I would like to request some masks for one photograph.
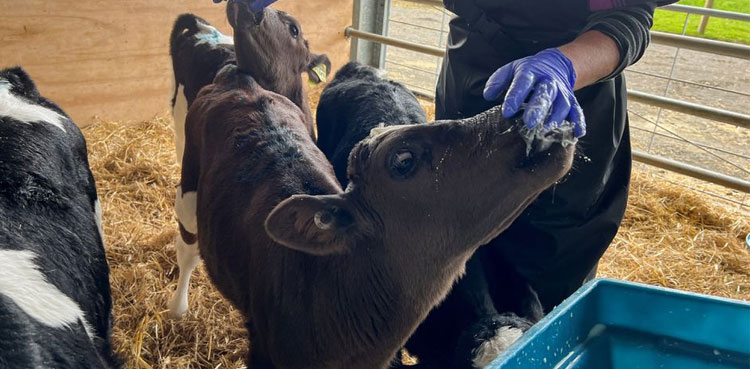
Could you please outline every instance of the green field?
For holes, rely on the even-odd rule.
[[[746,22],[717,18],[710,18],[707,25],[705,33],[701,36],[697,31],[701,16],[699,15],[689,15],[687,26],[685,33],[691,36],[696,36],[725,41],[750,44],[750,22]],[[652,30],[681,34],[688,14],[661,10],[657,10],[655,14],[655,23]],[[713,8],[723,10],[745,13],[750,13],[750,0],[715,0]],[[705,0],[682,0],[678,4],[692,6],[704,7]]]

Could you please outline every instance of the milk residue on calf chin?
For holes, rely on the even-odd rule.
[[[544,124],[540,124],[530,129],[528,128],[519,120],[520,127],[519,132],[526,144],[526,155],[528,156],[532,151],[540,152],[549,149],[553,143],[559,143],[564,147],[577,144],[578,140],[574,135],[574,127],[572,123],[568,121],[564,121],[557,126],[551,129],[544,127]]]

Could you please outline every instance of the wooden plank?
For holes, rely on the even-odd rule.
[[[167,112],[172,73],[168,52],[168,37],[174,20],[180,13],[192,12],[208,20],[223,32],[232,34],[225,17],[225,3],[217,5],[210,0],[134,0],[122,1],[100,0],[24,0],[0,0],[4,15],[0,28],[0,67],[22,65],[36,81],[42,93],[57,102],[81,125],[90,124],[96,116],[106,119],[129,121],[147,119]],[[273,6],[286,11],[298,18],[314,52],[327,53],[336,68],[348,60],[348,43],[343,34],[343,29],[350,23],[352,0],[328,0],[304,2],[289,0],[282,0]]]

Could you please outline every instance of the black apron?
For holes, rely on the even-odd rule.
[[[504,233],[484,247],[483,254],[485,269],[492,268],[493,258],[500,265],[511,265],[537,292],[546,312],[550,310],[577,289],[594,273],[598,261],[616,234],[626,208],[631,166],[631,152],[626,105],[625,76],[621,74],[579,90],[575,94],[585,114],[588,133],[578,142],[578,151],[570,174],[561,182],[543,193]],[[473,116],[501,102],[486,102],[482,96],[484,85],[491,74],[505,64],[547,48],[559,46],[573,40],[585,26],[589,13],[587,1],[469,0],[446,1],[447,7],[461,16],[451,21],[449,40],[436,93],[436,119],[455,119]],[[549,19],[564,19],[566,22],[549,22]]]

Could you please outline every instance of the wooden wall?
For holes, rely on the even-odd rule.
[[[0,0],[3,17],[0,27],[0,68],[16,65],[24,67],[36,81],[42,94],[56,101],[80,125],[90,124],[96,118],[129,121],[145,119],[167,112],[172,73],[168,50],[168,39],[172,24],[177,15],[184,12],[191,12],[201,16],[231,36],[231,29],[225,18],[225,3],[215,4],[210,0]],[[280,0],[273,7],[287,11],[299,20],[314,52],[329,54],[335,70],[348,60],[349,47],[343,33],[344,28],[351,23],[352,0]]]

